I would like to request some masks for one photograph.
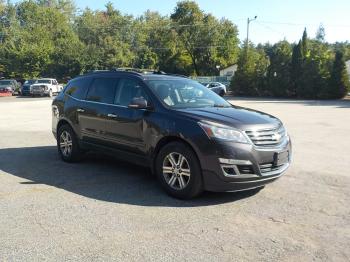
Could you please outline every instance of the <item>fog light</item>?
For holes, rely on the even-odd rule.
[[[231,159],[219,158],[219,162],[222,164],[233,165],[252,165],[252,163],[248,160],[243,160]]]
[[[227,167],[229,166],[221,168],[223,169],[225,175],[228,176],[233,176],[237,175],[236,170],[235,172],[235,168],[231,167]]]

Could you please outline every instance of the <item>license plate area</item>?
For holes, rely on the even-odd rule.
[[[278,152],[277,151],[274,155],[274,166],[280,166],[289,162],[289,152],[287,149],[286,151]]]

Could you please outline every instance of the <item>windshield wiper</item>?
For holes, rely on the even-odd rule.
[[[220,104],[214,104],[213,107],[222,108],[230,107],[228,105]]]

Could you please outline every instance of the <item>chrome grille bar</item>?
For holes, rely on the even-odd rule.
[[[250,139],[253,143],[253,144],[257,146],[270,147],[276,146],[280,144],[284,141],[286,136],[286,132],[283,126],[281,124],[280,126],[274,129],[270,129],[254,130],[246,131],[246,133]]]

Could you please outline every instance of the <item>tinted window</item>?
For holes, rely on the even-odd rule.
[[[151,80],[147,81],[150,87],[154,92],[157,97],[165,104],[170,107],[177,108],[189,108],[193,107],[197,108],[206,107],[231,107],[231,105],[224,99],[219,96],[212,91],[197,82],[191,80],[185,79],[175,79],[173,80]]]
[[[118,79],[114,78],[95,78],[92,83],[88,91],[87,98],[85,100],[111,104],[114,102],[115,93],[118,81]]]
[[[78,78],[80,79],[73,80],[69,82],[67,87],[65,93],[75,98],[80,99],[84,99],[89,85],[91,80],[91,78]]]
[[[51,80],[44,79],[38,80],[37,84],[38,83],[40,83],[51,84]]]
[[[12,81],[8,80],[2,80],[1,82],[0,80],[0,85],[11,85],[12,83]]]
[[[122,78],[119,83],[118,88],[118,92],[116,96],[115,103],[115,104],[124,106],[128,106],[133,98],[140,97],[142,97],[149,101],[148,97],[145,92],[139,81],[135,79],[132,79]]]

